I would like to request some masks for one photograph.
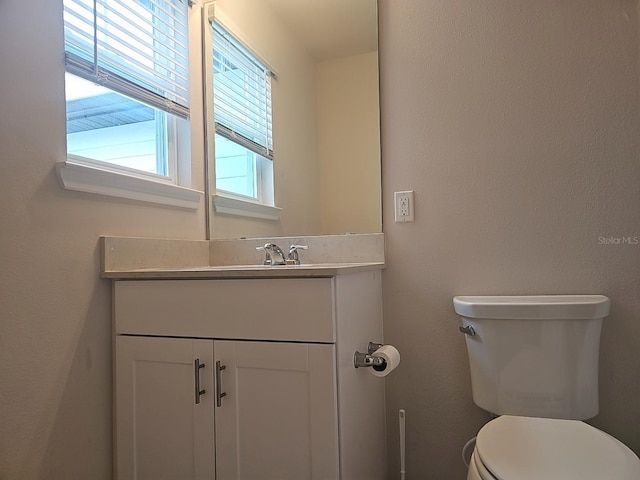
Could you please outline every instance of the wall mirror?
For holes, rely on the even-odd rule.
[[[377,1],[372,0],[216,0],[203,4],[203,63],[206,79],[205,94],[208,194],[208,224],[210,239],[258,236],[285,236],[381,232],[381,193],[377,19]],[[247,153],[226,154],[225,142],[233,147],[233,133],[221,128],[220,108],[214,106],[214,97],[220,91],[221,77],[235,67],[235,61],[216,54],[223,47],[216,47],[216,29],[218,24],[222,37],[227,34],[260,63],[269,75],[272,147],[273,159],[267,158],[266,168],[262,170],[249,145]],[[235,193],[233,185],[245,185],[247,189]],[[264,90],[257,82],[253,91]],[[263,200],[253,199],[260,193]]]

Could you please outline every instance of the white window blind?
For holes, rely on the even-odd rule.
[[[271,90],[272,72],[218,23],[212,21],[213,64],[214,116],[216,133],[268,159],[273,159]]]
[[[159,109],[185,118],[189,117],[188,68],[188,31],[187,26],[188,0],[64,0],[65,61],[67,71],[121,93]]]

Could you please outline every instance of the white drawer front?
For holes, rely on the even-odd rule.
[[[114,281],[114,305],[115,333],[120,334],[159,335],[165,336],[319,342],[335,342],[334,295],[334,282],[332,278],[310,278],[304,279],[149,280]]]

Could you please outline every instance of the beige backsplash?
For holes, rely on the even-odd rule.
[[[209,242],[205,240],[185,240],[163,239],[131,237],[115,237],[101,236],[100,240],[101,254],[101,271],[121,271],[151,268],[184,268],[208,265],[209,259]]]
[[[262,264],[263,254],[254,248],[269,242],[277,243],[285,252],[293,244],[307,245],[310,249],[299,251],[302,264],[384,262],[384,233],[369,234],[328,235],[212,240],[184,240],[126,237],[100,237],[101,253],[101,271],[121,271],[156,268],[184,268],[214,265],[245,265]]]
[[[211,240],[210,245],[210,265],[217,265],[252,264],[262,263],[264,255],[255,248],[269,242],[275,243],[286,252],[291,244],[297,244],[309,246],[308,250],[299,250],[300,262],[304,264],[331,263],[347,263],[384,262],[384,234],[369,234],[330,235],[310,236],[258,238],[226,240]]]

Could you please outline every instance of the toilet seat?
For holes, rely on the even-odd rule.
[[[640,460],[628,447],[609,435],[580,421],[510,416],[501,416],[487,423],[478,434],[474,454],[475,468],[481,479],[518,480],[573,480],[600,480],[609,478],[619,480],[640,480]]]

